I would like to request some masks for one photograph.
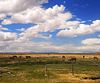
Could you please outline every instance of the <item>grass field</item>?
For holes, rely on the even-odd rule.
[[[4,54],[0,54],[0,83],[100,83],[100,54]],[[77,59],[77,61],[75,62],[73,62],[74,66],[74,76],[76,77],[72,77],[72,63],[67,61],[69,57],[76,57]],[[47,75],[49,76],[45,76],[45,64],[54,64],[52,65],[47,65],[47,69],[65,69],[69,71],[47,71]],[[8,58],[13,56],[17,56],[18,58],[12,59],[10,59]],[[66,57],[65,61],[62,61],[62,56],[64,56]],[[93,58],[94,56],[98,57],[98,60],[94,60]],[[25,56],[31,56],[31,58],[26,59]],[[91,77],[96,77],[97,79],[90,79],[88,78],[93,78]],[[85,59],[83,59],[83,55],[85,56]],[[22,56],[22,58],[19,58],[20,57],[18,56]],[[84,79],[85,78],[87,79]]]

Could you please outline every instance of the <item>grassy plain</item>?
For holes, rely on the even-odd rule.
[[[100,83],[100,54],[0,54],[0,83]],[[72,62],[68,62],[67,59],[71,57],[76,57],[78,61],[74,62],[74,68],[75,72],[74,76],[76,77],[72,77]],[[47,71],[47,78],[45,75],[45,64],[56,64],[58,65],[48,65],[47,68],[48,69],[66,69],[69,71]],[[92,79],[83,79],[83,77],[96,77],[99,78],[94,80]],[[8,58],[13,56],[18,56],[16,57],[22,56],[22,58],[16,58],[13,60],[11,60]],[[66,58],[64,62],[62,60],[61,56],[65,56]],[[94,55],[95,56],[99,58],[98,60],[93,60]],[[27,59],[26,60],[25,56],[31,56],[31,58]],[[85,56],[85,59],[83,59],[83,56]]]

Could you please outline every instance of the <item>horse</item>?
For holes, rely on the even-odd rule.
[[[83,60],[85,57],[86,56],[83,56]]]
[[[13,58],[17,58],[17,56],[13,56]]]
[[[65,56],[62,56],[62,60],[65,61]]]
[[[31,56],[26,56],[26,58],[31,58]]]
[[[19,56],[19,58],[22,58],[22,56]]]
[[[98,58],[97,57],[93,57],[94,60],[98,60]]]
[[[68,61],[76,61],[76,58],[73,57],[73,58],[68,59]]]
[[[9,57],[10,60],[14,60],[14,57]]]

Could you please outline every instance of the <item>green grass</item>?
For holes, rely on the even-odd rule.
[[[27,60],[24,58],[20,59],[20,62],[18,58],[13,61],[15,63],[12,63],[13,62],[8,59],[10,58],[0,58],[0,67],[2,67],[2,70],[0,70],[0,72],[3,71],[4,72],[0,74],[0,83],[36,83],[34,82],[39,83],[49,83],[49,80],[52,83],[56,83],[57,80],[59,80],[59,83],[60,83],[61,79],[60,80],[59,74],[68,75],[66,74],[71,74],[72,66],[72,62],[68,62],[66,61],[64,62],[57,57],[49,57],[51,58],[45,57],[39,57],[38,60],[35,56],[34,58],[31,58]],[[82,63],[80,59],[78,59],[77,62],[73,63],[74,65],[75,74],[85,74],[91,76],[95,76],[100,77],[100,66],[87,66],[90,65],[96,64],[100,65],[100,60],[98,61],[94,60],[96,61],[83,61]],[[45,77],[45,64],[66,64],[64,65],[48,65],[47,68],[50,69],[66,69],[70,71],[47,71],[47,75],[49,76]],[[66,81],[66,83],[68,82],[66,78],[64,82]],[[7,72],[11,72],[12,74],[7,73]],[[82,71],[84,70],[90,70],[88,71]],[[76,76],[77,78],[81,76]],[[1,62],[6,62],[4,63]],[[10,63],[8,63],[9,61]]]

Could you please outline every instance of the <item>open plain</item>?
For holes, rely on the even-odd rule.
[[[99,53],[97,54],[0,54],[0,83],[100,83],[100,55]],[[76,59],[76,61],[69,61],[67,60],[73,57],[77,58]],[[65,56],[65,60],[62,60],[62,56]],[[93,59],[93,57],[97,57],[99,59]],[[27,58],[26,57],[26,56],[31,56]],[[73,70],[74,72],[74,77],[73,74]],[[47,76],[44,75],[47,74]],[[85,56],[84,58],[82,57]],[[13,57],[15,58],[10,58]],[[72,67],[73,64],[73,69]]]

